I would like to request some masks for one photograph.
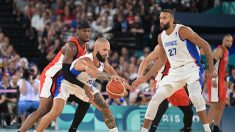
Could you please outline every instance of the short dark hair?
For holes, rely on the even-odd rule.
[[[170,9],[165,9],[160,12],[163,12],[170,13],[174,18],[174,11]]]
[[[78,22],[77,27],[79,29],[87,28],[91,28],[91,27],[87,19],[83,18],[85,19],[82,19],[82,20]]]

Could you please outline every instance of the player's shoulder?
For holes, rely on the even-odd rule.
[[[217,46],[219,47],[216,47],[214,51],[215,53],[219,53],[222,54],[223,53],[223,49],[222,46]]]
[[[191,27],[180,24],[178,24],[178,30],[181,31],[192,31],[193,33],[193,29]]]
[[[65,51],[70,52],[76,52],[77,51],[77,47],[75,43],[71,42],[66,42],[66,43],[61,49],[61,50],[64,55]]]
[[[88,56],[84,56],[80,58],[79,61],[88,63],[92,63],[92,59]]]

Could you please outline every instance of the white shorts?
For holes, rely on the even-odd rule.
[[[57,97],[59,93],[60,89],[60,86],[63,79],[62,75],[58,73],[59,74],[57,74],[53,77],[48,76],[50,75],[46,75],[42,73],[40,77],[40,95],[38,96],[42,97],[47,98],[52,95],[52,97]]]
[[[89,98],[88,97],[85,93],[84,89],[74,84],[72,84],[65,80],[63,80],[61,84],[61,87],[60,92],[58,96],[55,98],[61,98],[65,100],[66,102],[70,94],[73,95],[74,95],[79,98],[85,102],[89,102]],[[96,87],[91,87],[91,88],[93,95],[99,92],[98,89],[94,88]]]
[[[47,75],[44,74],[46,73],[42,73],[40,77],[40,92],[39,97],[49,98],[47,97],[51,96],[51,90],[53,87],[54,79],[51,77]]]
[[[177,91],[187,84],[190,84],[195,82],[199,80],[199,82],[202,82],[202,77],[203,71],[200,71],[200,68],[194,63],[190,63],[175,69],[174,68],[170,68],[168,75],[163,78],[159,83],[159,89],[161,89],[166,86],[169,93],[169,97],[170,96]]]

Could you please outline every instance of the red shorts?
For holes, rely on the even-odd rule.
[[[168,101],[174,106],[188,106],[190,104],[190,100],[184,88],[181,89],[177,91],[172,95],[168,98]]]
[[[226,85],[225,78],[223,77],[217,77],[216,79],[217,87],[212,87],[212,81],[210,80],[208,80],[208,94],[209,102],[226,102]]]

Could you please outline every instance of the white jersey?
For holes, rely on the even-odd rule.
[[[89,99],[84,90],[84,89],[76,85],[71,83],[66,80],[63,80],[61,84],[61,89],[59,95],[58,94],[57,98],[61,98],[65,100],[66,101],[69,96],[70,95],[74,95],[82,100],[86,102],[89,102]],[[96,88],[94,84],[95,84],[95,82],[96,78],[95,78],[91,75],[84,71],[78,71],[74,69],[74,66],[77,61],[82,58],[90,58],[92,62],[93,60],[93,54],[91,53],[89,54],[87,54],[73,61],[73,62],[71,66],[70,71],[75,75],[77,79],[87,85],[91,88],[92,94],[99,92],[98,88],[97,90]],[[100,67],[96,69],[98,69],[101,73],[104,69],[104,63],[100,63]]]
[[[77,61],[82,58],[90,58],[92,62],[93,60],[93,54],[91,53],[89,54],[85,54],[87,55],[82,56],[79,58],[73,61],[72,65],[71,63],[71,67],[70,69],[72,73],[76,76],[76,78],[85,84],[91,87],[93,87],[94,83],[96,79],[97,78],[95,78],[91,75],[86,72],[81,71],[83,72],[81,72],[74,69],[74,66]],[[100,61],[100,67],[96,69],[98,69],[101,73],[104,69],[104,63],[101,63]]]
[[[161,35],[161,40],[166,53],[166,54],[171,66],[171,68],[176,68],[180,67],[189,63],[195,63],[199,64],[200,62],[200,54],[198,46],[197,46],[188,40],[186,40],[182,41],[179,35],[179,29],[185,25],[177,24],[176,25],[174,31],[169,35],[168,36],[164,30]]]

